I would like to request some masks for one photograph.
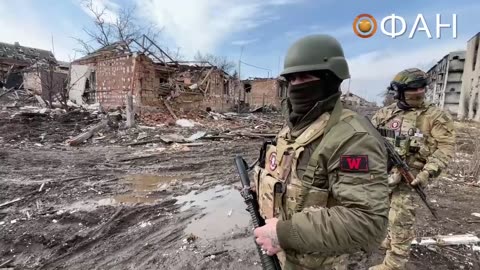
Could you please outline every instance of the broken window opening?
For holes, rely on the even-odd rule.
[[[251,84],[245,83],[247,84],[244,84],[245,93],[250,93],[251,92],[251,88],[252,88]]]
[[[223,86],[223,93],[224,95],[228,95],[228,91],[229,87],[228,81],[224,83]]]

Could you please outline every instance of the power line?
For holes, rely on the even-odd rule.
[[[248,66],[264,70],[269,71],[271,71],[271,69],[264,68],[260,67],[250,64],[246,63],[247,62],[240,61],[240,63],[241,63]]]

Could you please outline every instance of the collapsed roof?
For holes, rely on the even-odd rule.
[[[52,52],[47,50],[40,49],[22,46],[17,42],[14,44],[0,42],[0,61],[5,62],[10,62],[17,65],[29,66],[40,61],[57,63],[57,62]]]

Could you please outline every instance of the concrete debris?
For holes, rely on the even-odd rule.
[[[462,235],[441,235],[433,237],[422,237],[419,242],[416,238],[412,243],[412,245],[420,245],[424,246],[433,245],[445,246],[452,245],[464,245],[480,243],[480,238],[472,234],[466,234]]]
[[[205,136],[206,134],[206,132],[204,131],[199,131],[189,137],[185,139],[185,141],[190,142],[196,141],[197,140]]]
[[[176,122],[177,125],[183,127],[194,127],[194,123],[191,121],[187,119],[178,119]]]

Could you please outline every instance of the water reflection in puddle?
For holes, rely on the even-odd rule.
[[[156,192],[164,190],[171,186],[176,184],[184,178],[183,176],[167,176],[151,174],[132,174],[124,176],[124,178],[120,180],[120,183],[127,184],[131,189],[126,193],[115,195],[111,197],[98,200],[84,200],[75,202],[65,208],[65,210],[76,210],[91,211],[100,206],[126,204],[130,205],[141,204],[154,204],[159,199],[154,192]]]
[[[182,180],[184,176],[167,176],[151,174],[135,174],[131,175],[128,175],[124,177],[123,181],[129,184],[131,184],[132,188],[131,192],[126,193],[117,195],[112,198],[119,203],[134,204],[138,203],[149,204],[153,204],[158,199],[150,193],[163,190],[164,190]]]
[[[232,187],[224,186],[216,186],[215,188],[204,191],[197,194],[193,191],[185,195],[176,197],[178,204],[184,204],[180,210],[186,210],[194,206],[203,208],[202,211],[205,215],[189,224],[185,231],[187,234],[191,233],[199,237],[208,239],[218,237],[231,232],[237,228],[243,228],[249,225],[250,217],[246,210],[246,206],[239,192]]]

